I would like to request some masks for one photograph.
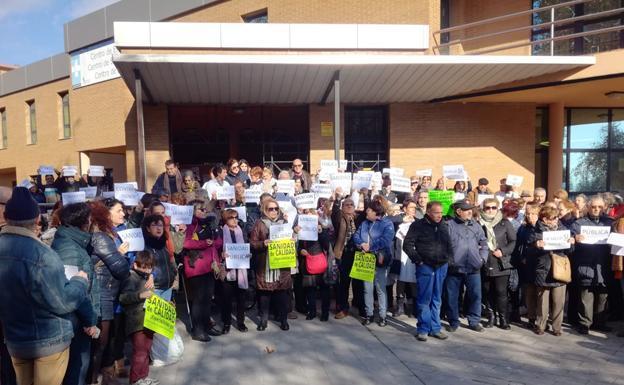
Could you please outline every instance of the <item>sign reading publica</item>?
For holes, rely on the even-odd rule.
[[[581,230],[580,234],[584,236],[582,243],[585,244],[606,244],[609,237],[610,231],[610,226],[581,226],[580,230]]]
[[[226,255],[226,269],[250,269],[250,259],[251,255],[249,243],[224,243],[224,251]]]

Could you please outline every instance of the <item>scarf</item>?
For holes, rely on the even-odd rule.
[[[222,229],[223,231],[223,241],[224,245],[233,243],[244,243],[244,239],[242,231],[239,225],[235,229],[231,229],[225,224]],[[248,289],[247,269],[232,269],[227,271],[226,278],[228,281],[232,281],[236,280],[240,289]],[[233,230],[235,238],[235,242],[233,240],[231,234]]]
[[[355,219],[354,215],[350,215],[346,214],[343,213],[343,220],[344,220],[346,224],[346,228],[344,245],[346,248],[346,246],[351,239],[354,233],[356,232]]]
[[[166,245],[167,239],[164,234],[160,238],[156,238],[144,231],[143,236],[144,234],[145,245],[156,250],[158,250],[166,248]]]
[[[502,212],[499,210],[494,216],[488,215],[484,213],[481,213],[480,223],[483,225],[486,230],[487,241],[489,250],[493,251],[497,249],[497,242],[494,230],[494,227],[499,223],[500,223],[503,218]]]
[[[171,194],[171,190],[169,182],[169,177],[167,173],[166,172],[162,174],[163,176],[163,188],[166,193],[170,196]],[[183,185],[181,173],[177,169],[176,171],[175,180],[177,191],[180,192],[182,191],[182,185]]]
[[[278,282],[280,277],[281,272],[280,269],[270,269],[268,250],[267,255],[265,263],[265,282],[268,283]],[[270,237],[270,228],[272,224],[281,224],[282,220],[278,220],[274,222],[264,216],[261,220],[266,227]]]

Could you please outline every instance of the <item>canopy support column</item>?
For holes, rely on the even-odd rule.
[[[139,190],[147,192],[146,179],[147,170],[146,169],[146,153],[145,144],[144,125],[142,80],[139,71],[135,69],[134,71],[135,79],[135,98],[137,118],[137,139],[138,147],[137,152],[138,172],[137,181]]]
[[[340,111],[340,88],[339,71],[337,75],[334,79],[334,138],[334,142],[335,160],[339,162],[340,160],[340,124],[341,120]]]

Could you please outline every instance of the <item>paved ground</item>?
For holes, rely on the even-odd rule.
[[[298,320],[290,320],[291,330],[286,332],[280,330],[276,323],[270,322],[266,332],[256,332],[253,318],[246,321],[250,331],[244,335],[233,328],[229,335],[217,337],[207,344],[192,341],[180,323],[186,349],[182,361],[169,367],[151,368],[151,375],[161,380],[162,385],[216,384],[225,385],[326,384],[335,385],[356,384],[360,385],[377,384],[389,385],[440,384],[624,384],[624,338],[593,332],[588,336],[581,336],[565,327],[562,338],[549,335],[539,336],[517,326],[510,331],[504,331],[497,328],[479,334],[462,327],[446,341],[430,339],[426,342],[419,342],[414,338],[415,320],[404,316],[390,322],[384,329],[376,325],[364,328],[355,317],[321,323],[318,319],[307,321],[300,315]],[[267,353],[267,348],[274,349],[273,353]],[[611,324],[621,329],[624,325]]]

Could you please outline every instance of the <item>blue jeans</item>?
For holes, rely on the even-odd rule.
[[[467,315],[469,326],[475,326],[480,323],[481,315],[481,276],[480,272],[466,274],[458,273],[448,274],[445,283],[445,290],[447,301],[446,312],[450,326],[454,328],[459,326],[459,292],[463,284],[466,288],[464,302],[467,306]]]
[[[416,268],[416,276],[418,291],[416,302],[417,321],[417,334],[426,334],[437,333],[441,330],[440,317],[441,297],[445,278],[447,274],[448,264],[445,264],[437,268],[432,267],[423,263]]]
[[[74,329],[75,335],[70,344],[69,359],[67,368],[63,382],[64,385],[83,385],[86,383],[87,371],[90,363],[91,349],[91,345],[92,339],[82,330],[82,326]]]
[[[376,289],[377,293],[379,309],[379,315],[380,319],[385,319],[387,312],[387,304],[386,287],[388,268],[386,267],[376,267],[374,282],[364,282],[364,296],[366,316],[369,317],[373,317],[374,307],[374,289]]]

